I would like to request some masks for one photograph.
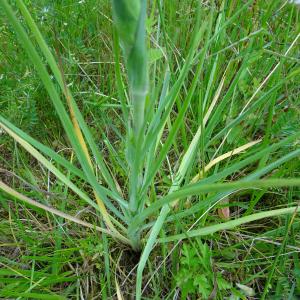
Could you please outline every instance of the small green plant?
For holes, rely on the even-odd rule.
[[[300,73],[300,69],[292,70],[263,93],[262,90],[281,64],[269,65],[269,70],[251,91],[244,89],[241,80],[247,74],[249,66],[260,56],[252,56],[253,43],[249,43],[242,56],[238,55],[231,58],[223,74],[218,74],[217,64],[222,61],[222,49],[218,49],[218,43],[222,44],[226,30],[250,5],[251,1],[244,4],[227,19],[223,10],[206,10],[199,5],[193,9],[193,32],[189,38],[186,57],[174,76],[171,49],[166,48],[166,61],[158,71],[154,63],[149,67],[146,24],[147,16],[147,0],[112,0],[113,11],[115,74],[118,93],[119,115],[122,125],[119,137],[123,143],[126,163],[122,152],[119,156],[106,135],[102,137],[92,134],[68,86],[59,55],[49,48],[31,15],[22,0],[14,1],[25,22],[19,20],[8,0],[2,0],[0,4],[24,49],[30,58],[54,106],[74,154],[74,159],[70,161],[12,124],[7,118],[0,116],[0,127],[81,200],[94,209],[98,216],[96,225],[75,217],[64,211],[30,198],[0,180],[0,189],[11,196],[30,205],[109,236],[137,251],[142,251],[137,271],[136,284],[136,298],[141,300],[142,276],[147,260],[155,244],[176,241],[189,237],[208,235],[220,230],[228,229],[259,219],[297,212],[299,208],[294,206],[251,214],[230,221],[197,228],[187,232],[167,232],[167,237],[157,238],[164,225],[193,215],[199,208],[208,208],[234,193],[250,189],[296,186],[300,184],[300,178],[280,179],[276,178],[264,179],[265,175],[269,174],[279,166],[299,156],[300,149],[295,149],[269,160],[272,155],[300,138],[299,131],[271,144],[270,121],[264,139],[256,138],[222,155],[218,153],[229,135],[231,145],[242,130],[240,126],[252,114],[265,105],[270,105],[270,119],[272,115],[272,105],[269,100],[277,90]],[[195,262],[197,268],[203,268],[203,273],[182,283],[183,295],[187,294],[189,288],[205,297],[211,292],[213,285],[207,248],[204,243],[199,257],[190,249],[184,247],[183,272],[178,281]],[[239,88],[248,100],[235,116],[227,120],[228,108],[234,108],[231,102]],[[115,163],[104,155],[98,144],[103,138],[109,149],[114,154]],[[241,171],[257,162],[258,166],[248,172],[237,181],[227,182],[228,177],[238,174],[245,174]],[[199,111],[192,133],[187,133],[188,112],[192,115]],[[205,61],[213,56],[212,68],[208,72],[204,72]],[[183,209],[184,200],[199,196],[187,209]],[[206,155],[211,145],[218,145],[206,164]],[[220,288],[228,288],[225,280],[217,276],[216,280]],[[298,35],[283,54],[287,56],[298,40]],[[179,153],[171,165],[170,155],[173,148]],[[157,189],[157,183],[163,178],[165,184],[162,190]],[[160,35],[167,41],[162,19]],[[116,176],[117,171],[122,170],[123,178]],[[126,78],[120,61],[124,62]],[[184,97],[180,97],[180,90],[184,90]],[[213,166],[222,166],[212,172]],[[203,77],[208,82],[203,86]],[[226,160],[230,160],[227,164],[221,165]]]
[[[215,300],[218,291],[229,290],[233,287],[230,282],[226,281],[222,274],[213,268],[213,263],[210,250],[207,244],[199,241],[196,247],[185,243],[183,246],[178,274],[176,276],[176,283],[181,289],[181,299],[187,299],[188,295],[196,295],[203,297],[200,299],[209,299],[210,297]]]

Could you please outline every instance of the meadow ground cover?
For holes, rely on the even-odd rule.
[[[4,299],[295,299],[300,295],[299,234],[299,174],[300,168],[299,83],[300,79],[299,56],[300,27],[298,6],[287,1],[192,1],[100,0],[64,1],[2,0],[0,15],[1,68],[0,73],[0,232],[0,297]]]

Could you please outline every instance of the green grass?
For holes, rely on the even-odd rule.
[[[198,5],[196,1],[99,1],[5,1],[0,2],[1,32],[0,117],[0,215],[0,298],[12,299],[131,299],[187,299],[244,299],[251,296],[263,299],[295,299],[300,295],[299,234],[299,147],[300,133],[299,120],[299,9],[296,5],[280,1],[230,1],[204,2]],[[230,212],[229,218],[220,217],[224,209]]]

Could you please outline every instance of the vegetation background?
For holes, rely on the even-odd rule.
[[[205,166],[222,154],[229,153],[228,157],[217,162],[207,172],[217,174],[275,144],[300,132],[299,7],[287,1],[201,1],[202,16],[212,14],[212,34],[226,25],[226,29],[217,36],[203,57],[203,66],[192,90],[196,69],[192,68],[184,81],[168,119],[163,138],[170,132],[187,98],[192,97],[187,111],[152,187],[156,196],[165,195],[173,181],[183,156],[214,99],[218,102],[201,138],[195,159],[184,178],[183,184],[191,182],[195,176],[206,177]],[[200,206],[206,196],[192,196],[176,207],[159,234],[161,241],[171,235],[182,234],[181,239],[157,244],[147,261],[142,284],[142,299],[298,299],[300,295],[300,253],[299,215],[293,214],[263,219],[228,230],[221,230],[210,235],[190,237],[186,235],[189,230],[223,222],[257,212],[298,205],[300,197],[299,187],[243,190],[230,194],[216,205]],[[5,193],[0,192],[0,299],[123,299],[130,299],[135,297],[136,268],[140,254],[104,235],[67,222],[60,218],[7,197]],[[104,156],[118,181],[124,187],[127,183],[124,124],[116,79],[111,0],[71,0],[57,1],[43,0],[25,0],[26,4],[49,46],[61,61],[67,83]],[[72,161],[73,153],[58,116],[36,71],[26,55],[4,13],[0,10],[0,114],[13,124]],[[146,24],[151,96],[158,99],[163,88],[168,65],[170,86],[175,83],[190,53],[192,37],[196,22],[197,1],[166,1],[148,0],[148,16]],[[0,130],[0,179],[24,194],[94,224],[98,224],[96,213],[4,132]],[[299,154],[278,163],[281,157],[299,150],[299,135],[287,143],[227,176],[225,182],[237,180],[274,163],[266,177],[274,179],[283,178],[299,178],[300,167]],[[258,142],[235,154],[231,151],[254,141]],[[125,67],[121,62],[122,73],[126,82]],[[247,114],[238,119],[245,110]],[[199,49],[207,46],[200,43]],[[180,218],[188,211],[186,218]]]

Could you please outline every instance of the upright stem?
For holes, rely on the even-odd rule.
[[[135,138],[138,139],[138,138],[142,133],[144,122],[144,114],[145,106],[146,92],[144,91],[134,91],[132,94],[133,110],[134,130]]]
[[[138,252],[139,251],[141,250],[141,241],[140,230],[136,230],[138,231],[130,232],[128,233],[128,237],[129,239],[133,250]]]
[[[129,213],[133,220],[136,216],[140,202],[139,195],[139,191],[143,176],[143,164],[145,155],[142,152],[144,140],[145,120],[144,122],[146,96],[148,92],[148,63],[147,56],[146,33],[147,0],[112,0],[114,24],[119,37],[120,42],[123,52],[128,78],[131,112],[131,119],[127,134],[126,157],[129,168]],[[137,251],[140,247],[140,232],[137,228],[127,234],[132,244],[132,247]],[[126,122],[130,121],[125,115]]]

